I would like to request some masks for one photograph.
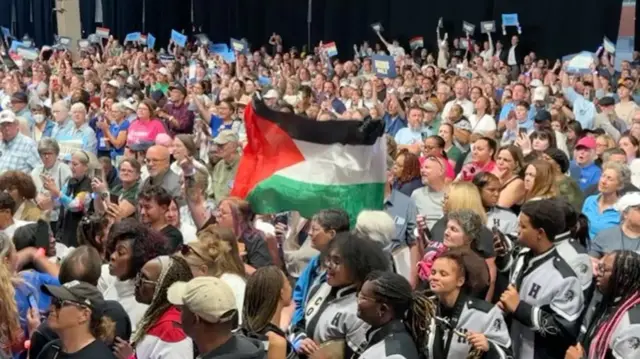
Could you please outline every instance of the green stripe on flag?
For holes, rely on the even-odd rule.
[[[324,209],[339,208],[343,209],[349,214],[351,223],[353,225],[359,212],[365,209],[376,210],[382,210],[384,198],[384,183],[368,183],[343,185],[337,184],[333,185],[317,184],[298,181],[279,175],[273,175],[258,184],[248,195],[247,199],[255,213],[270,214],[291,210],[296,210],[304,217],[309,219],[317,212]]]

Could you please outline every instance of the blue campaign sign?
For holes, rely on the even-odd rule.
[[[150,33],[147,36],[147,47],[151,49],[154,49],[156,41],[156,39],[154,35]]]
[[[187,36],[175,30],[172,30],[171,35],[171,39],[176,45],[181,47],[185,47],[187,42]]]
[[[244,53],[248,50],[247,49],[246,43],[240,40],[233,38],[230,39],[231,49],[232,47],[233,51],[236,51],[240,53]]]
[[[220,55],[225,62],[229,63],[233,63],[236,61],[235,52],[231,50],[228,50],[228,51],[220,53],[217,54]]]
[[[218,54],[225,53],[229,51],[229,47],[228,46],[226,43],[219,43],[215,44],[211,44],[209,45],[209,49],[210,53],[214,54]]]
[[[137,42],[140,40],[141,34],[140,32],[134,32],[126,35],[124,43],[131,42]]]
[[[2,31],[3,37],[7,38],[11,37],[11,30],[8,28],[4,27],[0,27]]]
[[[502,14],[502,25],[505,26],[517,26],[519,25],[519,21],[518,14],[516,13],[512,13],[510,14]]]
[[[267,86],[271,85],[271,80],[269,77],[263,76],[259,76],[258,78],[258,82],[260,86]]]
[[[397,75],[394,57],[386,55],[373,55],[372,60],[374,68],[376,75],[380,77],[395,78]]]
[[[10,51],[15,52],[17,52],[18,47],[26,47],[22,42],[15,40],[11,42],[11,44]]]

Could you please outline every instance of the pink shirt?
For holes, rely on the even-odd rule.
[[[159,134],[167,133],[163,123],[156,119],[152,119],[147,122],[139,121],[141,120],[137,119],[130,124],[129,129],[127,135],[127,145],[135,144],[142,142],[154,142],[155,138]]]

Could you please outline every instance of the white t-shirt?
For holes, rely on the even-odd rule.
[[[13,238],[13,236],[16,230],[21,227],[27,224],[33,223],[35,222],[31,222],[14,219],[13,221],[14,223],[10,226],[3,230],[0,230],[0,233],[2,233],[6,234],[9,238]]]
[[[139,322],[142,318],[149,305],[138,303],[135,298],[135,289],[134,280],[121,281],[109,273],[109,269],[107,264],[103,264],[102,267],[101,277],[99,278],[97,288],[103,295],[105,300],[109,300],[118,301],[129,316],[134,333]]]
[[[496,130],[497,126],[494,118],[486,114],[485,114],[480,118],[474,113],[469,119],[472,129],[472,133],[477,133],[485,135],[491,132]]]
[[[474,109],[474,103],[467,99],[458,100],[457,98],[446,103],[445,107],[443,108],[442,115],[442,119],[447,119],[450,111],[453,105],[457,104],[461,106],[463,110],[463,115],[468,118],[473,115]]]

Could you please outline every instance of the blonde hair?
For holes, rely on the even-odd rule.
[[[487,224],[487,215],[483,205],[480,193],[477,187],[470,182],[458,181],[459,182],[454,182],[449,185],[447,191],[447,199],[443,209],[445,213],[449,213],[465,209],[471,210],[479,215],[483,224]]]
[[[533,166],[536,170],[536,173],[533,186],[529,192],[525,194],[525,202],[535,197],[550,198],[555,197],[558,191],[556,184],[556,172],[555,167],[546,161],[538,159],[530,163],[529,166]]]
[[[0,342],[0,350],[4,352],[11,352],[11,346],[20,342],[23,338],[23,332],[20,325],[19,314],[15,297],[15,290],[16,282],[14,272],[6,265],[6,259],[15,249],[13,242],[6,234],[0,232],[0,338],[3,342]]]
[[[596,138],[596,142],[598,140],[604,140],[606,143],[607,149],[615,148],[617,145],[615,141],[610,135],[606,134],[602,134]]]
[[[219,227],[215,225],[211,225],[200,232],[197,237],[198,241],[192,242],[188,244],[196,254],[187,256],[190,262],[195,260],[208,267],[208,275],[218,277],[226,273],[231,273],[236,274],[242,277],[246,276],[244,265],[240,256],[238,247],[238,243],[234,234],[230,229]],[[198,257],[199,254],[202,258]]]

